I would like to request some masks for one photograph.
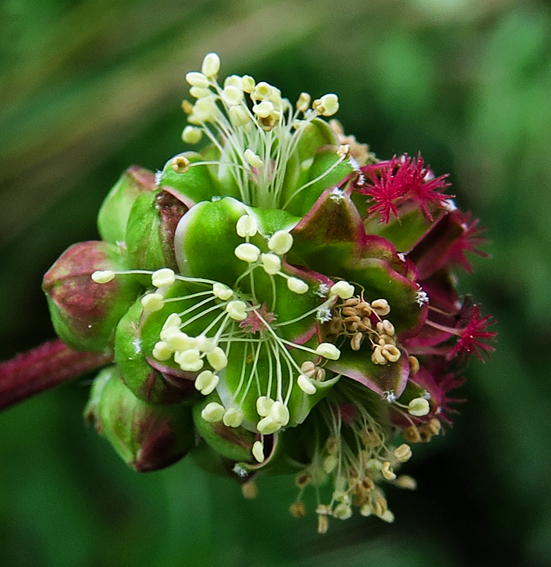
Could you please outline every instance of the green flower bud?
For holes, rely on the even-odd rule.
[[[98,241],[90,241],[73,245],[57,260],[44,277],[43,288],[46,294],[55,330],[61,339],[69,346],[77,350],[90,351],[101,351],[113,347],[114,333],[117,322],[135,300],[141,288],[135,277],[128,275],[117,277],[106,283],[96,283],[91,277],[94,272],[103,270],[122,271],[128,269],[127,258],[118,246]]]
[[[125,241],[127,223],[131,209],[137,197],[143,193],[152,192],[155,188],[155,177],[153,173],[137,166],[133,166],[124,173],[105,198],[98,215],[98,229],[103,240],[114,244]]]
[[[86,419],[94,423],[99,433],[108,439],[122,459],[130,466],[139,472],[146,472],[160,469],[170,465],[182,458],[194,444],[194,433],[190,407],[185,405],[160,406],[147,403],[137,398],[124,384],[116,367],[111,367],[102,371],[95,380],[91,394],[91,400],[85,412]]]

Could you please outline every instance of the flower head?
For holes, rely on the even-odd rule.
[[[192,451],[205,468],[235,476],[252,495],[252,477],[265,473],[294,474],[299,493],[290,513],[298,517],[307,513],[303,493],[309,485],[325,497],[316,509],[319,532],[327,531],[330,518],[346,520],[354,511],[393,521],[382,487],[386,484],[412,489],[414,480],[397,472],[412,454],[411,446],[396,440],[402,434],[410,444],[431,439],[451,414],[449,391],[460,384],[465,355],[490,353],[495,333],[486,330],[492,321],[478,307],[459,297],[451,274],[454,266],[470,269],[465,252],[481,253],[478,223],[451,205],[445,176],[435,177],[420,155],[379,161],[337,124],[324,121],[339,110],[338,96],[331,92],[314,100],[304,92],[293,106],[276,87],[247,75],[218,79],[221,59],[213,53],[206,55],[200,70],[186,74],[192,100],[182,104],[189,119],[182,136],[187,144],[207,144],[197,152],[184,152],[170,159],[156,176],[128,172],[110,192],[100,210],[99,226],[103,241],[82,244],[64,254],[43,279],[57,333],[76,348],[112,353],[113,365],[96,378],[87,414],[125,460],[140,470],[159,468]]]

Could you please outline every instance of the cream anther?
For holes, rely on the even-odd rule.
[[[261,254],[261,259],[263,267],[266,273],[273,275],[277,274],[281,269],[281,261],[280,257],[275,254],[271,253]]]
[[[225,408],[220,404],[215,402],[212,402],[207,404],[201,413],[202,418],[206,421],[212,423],[221,421],[225,412]]]
[[[264,435],[268,435],[272,434],[281,429],[281,425],[278,421],[273,420],[271,416],[267,416],[260,420],[257,425],[257,428],[260,433]]]
[[[269,416],[278,423],[282,426],[288,425],[290,415],[287,407],[280,401],[274,401],[270,410]]]
[[[186,81],[192,86],[204,88],[208,88],[210,86],[210,82],[208,78],[203,73],[197,72],[188,72],[186,75]]]
[[[101,271],[96,271],[91,274],[91,278],[95,283],[102,284],[110,282],[114,279],[116,274],[110,270],[105,270]]]
[[[322,343],[315,349],[317,354],[325,358],[332,360],[338,360],[340,356],[340,351],[334,344],[328,343]]]
[[[257,168],[257,169],[262,167],[264,162],[261,159],[261,158],[250,149],[246,149],[244,153],[244,157],[246,162],[252,167]]]
[[[241,260],[249,263],[253,263],[257,261],[260,255],[260,249],[256,246],[250,243],[242,243],[235,248],[234,252],[237,258]]]
[[[195,345],[201,352],[206,353],[211,352],[216,346],[213,341],[204,335],[199,335],[194,339]]]
[[[309,288],[307,283],[300,279],[293,277],[287,278],[287,286],[289,290],[297,294],[301,295],[307,292]]]
[[[203,395],[207,395],[211,393],[215,389],[219,382],[219,377],[210,370],[203,370],[197,377],[194,384],[196,389],[200,391]]]
[[[221,283],[213,283],[213,294],[219,299],[225,301],[229,299],[233,296],[233,290],[227,286]]]
[[[202,129],[189,125],[184,128],[182,135],[182,139],[185,143],[192,144],[197,144],[202,138],[203,134]]]
[[[430,404],[426,399],[422,398],[415,398],[409,402],[408,407],[408,413],[412,415],[417,417],[421,417],[427,415],[430,411]]]
[[[189,336],[185,333],[181,332],[178,328],[169,328],[161,332],[161,337],[173,350],[178,351],[182,351],[191,349],[196,348],[196,342],[194,338]]]
[[[297,384],[302,391],[307,395],[311,395],[315,394],[317,390],[314,384],[311,379],[303,374],[300,374],[297,380]]]
[[[230,316],[233,319],[237,321],[243,321],[247,316],[246,307],[248,306],[242,301],[238,300],[234,300],[229,302],[226,306],[226,311]]]
[[[390,311],[390,307],[386,299],[378,299],[371,302],[371,308],[380,316],[387,316]]]
[[[224,102],[230,106],[236,106],[240,104],[243,100],[243,91],[235,86],[229,85],[224,88],[221,95]]]
[[[232,427],[237,428],[242,424],[244,417],[243,411],[239,408],[229,407],[225,412],[223,418],[223,423],[228,427]]]
[[[252,237],[256,235],[258,230],[257,222],[255,218],[249,215],[242,215],[238,220],[236,226],[236,231],[239,236],[244,238],[247,237]]]
[[[169,268],[163,268],[156,271],[152,273],[152,285],[155,287],[164,287],[173,285],[175,282],[175,274],[173,270]]]
[[[156,360],[163,361],[169,360],[171,358],[173,351],[165,341],[160,341],[155,344],[152,352],[153,356]]]
[[[342,299],[348,299],[353,297],[355,290],[354,286],[348,282],[343,280],[336,283],[330,289],[330,295],[336,295]]]
[[[187,349],[189,350],[181,351],[177,352],[174,356],[175,362],[179,365],[182,370],[187,371],[194,372],[200,370],[203,366],[203,361],[200,356],[200,353],[198,349]]]
[[[225,352],[219,347],[215,347],[212,351],[207,353],[206,356],[209,363],[215,371],[223,370],[227,365],[228,361]]]
[[[198,99],[206,97],[211,95],[212,94],[210,90],[211,89],[201,87],[193,86],[189,89],[189,94],[193,97]]]
[[[261,417],[265,417],[269,415],[272,406],[275,401],[266,396],[260,396],[257,398],[256,405],[257,412]]]
[[[258,441],[255,441],[252,448],[252,452],[253,456],[256,460],[256,461],[260,463],[264,461],[265,457],[264,456],[264,446],[262,442],[257,440]]]
[[[311,102],[311,95],[305,92],[302,92],[299,97],[296,103],[296,107],[298,111],[303,112],[303,113],[307,111],[309,107]]]
[[[332,116],[337,112],[339,108],[339,104],[337,95],[333,93],[329,93],[316,100],[315,100],[312,106],[317,113],[326,116]]]
[[[206,55],[203,60],[201,70],[202,74],[208,77],[213,77],[218,74],[220,67],[220,59],[217,53],[211,52]]]
[[[151,293],[142,297],[141,302],[142,306],[148,311],[153,312],[158,311],[162,309],[164,305],[164,300],[163,296],[159,293]]]
[[[261,118],[267,118],[273,114],[275,110],[274,104],[267,100],[263,100],[263,101],[253,106],[252,110],[254,114]]]
[[[177,173],[181,174],[185,173],[189,170],[190,164],[189,160],[184,156],[180,155],[173,158],[171,164],[172,169]]]
[[[412,455],[412,451],[409,445],[404,443],[398,447],[394,450],[394,455],[397,460],[402,463],[406,462],[410,459]]]
[[[288,252],[291,248],[293,244],[293,239],[292,235],[288,231],[281,230],[274,233],[268,241],[268,248],[273,252],[279,255],[283,255]]]

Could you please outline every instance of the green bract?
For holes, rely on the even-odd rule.
[[[456,264],[469,268],[464,251],[476,251],[476,225],[440,190],[447,186],[443,177],[436,178],[419,157],[379,161],[336,123],[323,120],[338,110],[338,98],[331,93],[313,101],[303,92],[294,108],[277,88],[248,76],[232,76],[218,84],[218,56],[209,53],[200,72],[187,74],[195,104],[184,102],[189,124],[182,135],[186,143],[206,142],[202,150],[177,154],[155,175],[135,167],[127,171],[108,195],[97,219],[103,242],[82,243],[65,252],[43,280],[57,333],[73,349],[113,351],[113,365],[96,377],[86,415],[128,463],[139,471],[165,467],[189,451],[203,468],[249,482],[259,473],[295,474],[300,493],[290,512],[299,517],[306,509],[301,495],[306,485],[330,486],[328,504],[318,506],[319,530],[325,532],[329,515],[346,520],[355,505],[362,514],[393,521],[380,485],[385,482],[411,489],[414,480],[394,473],[412,454],[408,444],[392,445],[399,433],[409,442],[428,441],[448,418],[449,390],[460,383],[461,363],[469,353],[492,349],[483,341],[494,337],[476,305],[457,296],[451,269]]]

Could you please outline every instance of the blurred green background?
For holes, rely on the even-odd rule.
[[[197,566],[423,566],[549,566],[551,562],[551,404],[548,356],[551,349],[551,157],[551,4],[543,1],[471,0],[274,0],[270,1],[2,0],[0,8],[0,360],[53,337],[40,285],[42,275],[69,243],[98,238],[94,219],[104,195],[125,168],[134,163],[155,170],[184,147],[179,138],[185,121],[179,105],[186,91],[184,72],[198,69],[204,54],[214,50],[222,56],[223,74],[246,73],[274,83],[293,101],[303,89],[316,96],[335,90],[342,101],[338,117],[348,131],[382,157],[421,151],[438,175],[449,171],[459,206],[473,211],[489,229],[491,259],[474,258],[475,274],[461,277],[460,286],[483,303],[483,313],[497,316],[498,350],[486,365],[474,360],[459,396],[469,399],[444,437],[418,449],[405,471],[419,479],[417,492],[387,491],[397,519],[392,526],[367,517],[333,522],[326,537],[316,535],[314,515],[296,521],[286,511],[295,494],[292,479],[260,479],[257,500],[243,500],[238,485],[206,475],[186,460],[163,472],[140,475],[129,470],[81,418],[90,380],[68,384],[0,415],[0,564],[8,567]]]

